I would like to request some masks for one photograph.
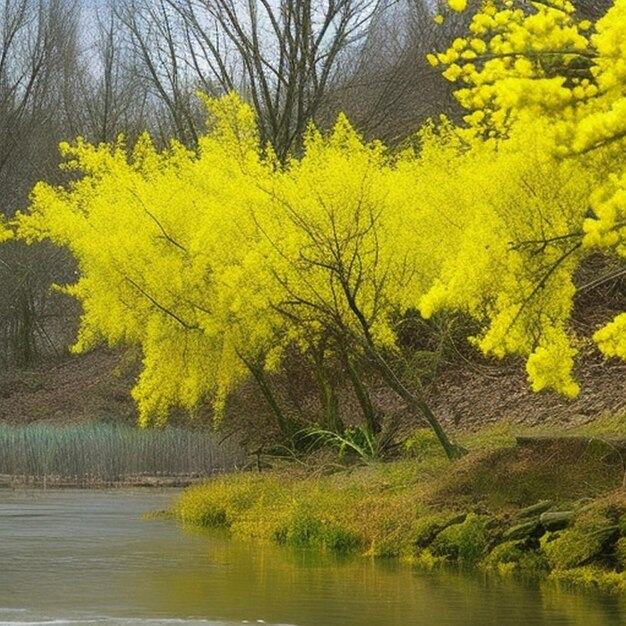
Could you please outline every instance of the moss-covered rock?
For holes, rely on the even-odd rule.
[[[527,507],[521,509],[515,516],[519,519],[526,519],[535,518],[545,512],[549,510],[554,504],[553,500],[542,500]]]
[[[465,565],[476,563],[484,556],[488,545],[487,518],[470,512],[463,522],[449,526],[438,534],[431,545],[431,552],[437,556],[444,556]]]
[[[427,548],[443,530],[452,525],[464,522],[466,518],[466,514],[433,513],[420,516],[414,522],[412,526],[412,544],[417,548]]]
[[[566,569],[580,565],[591,558],[596,552],[599,546],[594,543],[586,541],[585,537],[581,542],[581,532],[576,530],[551,533],[546,533],[542,538],[541,547],[549,562],[552,568],[559,569]]]
[[[495,569],[501,571],[504,569],[509,570],[517,566],[522,559],[525,553],[524,546],[524,541],[506,541],[495,546],[483,561],[483,565],[488,569]]]
[[[537,537],[544,533],[538,519],[534,519],[532,520],[527,520],[521,523],[515,525],[505,530],[503,537],[505,540],[510,541],[525,540],[531,537]]]

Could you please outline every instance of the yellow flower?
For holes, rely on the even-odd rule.
[[[467,6],[467,0],[448,0],[449,5],[452,10],[458,12],[462,12],[466,10]]]

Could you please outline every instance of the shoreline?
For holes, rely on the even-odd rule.
[[[271,543],[370,558],[387,558],[425,569],[453,566],[478,573],[487,572],[503,577],[520,576],[617,595],[626,594],[626,491],[621,446],[596,436],[530,437],[513,435],[507,445],[477,448],[462,460],[451,463],[422,436],[417,458],[358,465],[317,464],[306,468],[287,464],[260,473],[240,470],[218,471],[210,475],[136,475],[113,481],[78,481],[53,477],[43,480],[0,474],[0,490],[39,490],[178,489],[173,508],[146,516],[166,518],[192,527],[223,529],[235,539],[258,543]]]
[[[594,589],[607,594],[626,594],[626,489],[623,484],[624,466],[620,452],[596,437],[567,437],[530,446],[513,444],[478,450],[451,464],[433,447],[415,459],[346,467],[342,470],[318,468],[308,472],[294,468],[279,468],[261,473],[229,473],[203,484],[191,486],[183,492],[169,514],[185,526],[226,529],[232,538],[377,558],[390,558],[428,569],[450,564],[478,572],[489,571],[504,576],[528,576],[578,588]]]
[[[203,476],[193,476],[183,475],[177,476],[165,475],[161,476],[153,475],[132,476],[119,480],[105,481],[101,480],[93,481],[80,481],[53,477],[46,479],[35,479],[18,476],[0,475],[0,489],[65,489],[90,490],[124,488],[174,488],[183,489],[209,480],[217,476],[223,475],[224,472],[216,472],[215,474]]]

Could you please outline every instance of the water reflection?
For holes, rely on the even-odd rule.
[[[74,626],[84,623],[130,624],[148,626],[183,619],[188,626],[233,624],[261,620],[273,624],[294,624],[298,626],[527,626],[615,626],[626,623],[626,608],[622,599],[590,594],[576,594],[546,585],[450,572],[423,572],[392,562],[350,559],[232,541],[218,533],[187,532],[168,522],[140,520],[140,512],[166,507],[172,492],[121,491],[0,493],[0,624],[74,620]]]

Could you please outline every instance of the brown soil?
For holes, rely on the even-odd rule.
[[[448,429],[468,431],[503,420],[521,427],[541,425],[574,426],[589,422],[604,414],[626,414],[626,363],[619,361],[605,362],[595,358],[579,365],[577,375],[581,385],[581,394],[577,399],[568,401],[554,392],[534,393],[529,389],[522,363],[475,362],[462,366],[451,366],[440,375],[428,398],[432,408]],[[129,393],[137,370],[127,367],[119,354],[104,350],[98,350],[85,355],[73,356],[29,370],[13,370],[0,373],[0,421],[23,424],[44,421],[55,425],[97,420],[134,421],[137,414]],[[388,392],[381,392],[378,400],[388,414],[402,409],[402,404]],[[408,417],[406,426],[415,427],[415,419]]]
[[[470,363],[464,368],[452,368],[442,374],[430,395],[431,407],[435,413],[451,429],[472,430],[504,420],[522,426],[558,425],[563,427],[583,425],[605,414],[626,415],[626,363],[619,361],[603,361],[597,358],[589,358],[578,365],[576,375],[582,389],[577,399],[569,400],[554,392],[534,392],[530,389],[522,362],[481,364]]]
[[[71,356],[56,362],[44,364],[34,369],[5,371],[0,373],[0,420],[9,423],[24,424],[43,421],[55,424],[65,424],[97,420],[134,421],[135,411],[130,394],[132,376],[124,370],[123,361],[119,354],[102,350],[98,350],[85,355]]]

